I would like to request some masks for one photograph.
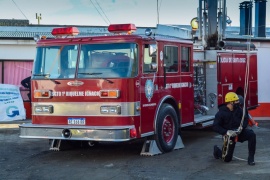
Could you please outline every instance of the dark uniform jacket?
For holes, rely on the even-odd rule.
[[[31,76],[30,76],[26,78],[21,81],[21,85],[26,88],[31,90]]]
[[[237,130],[239,127],[241,122],[242,116],[242,112],[243,114],[242,108],[238,107],[232,111],[225,105],[227,104],[223,104],[219,106],[219,111],[216,113],[213,125],[213,130],[218,133],[222,135],[225,135],[227,132],[227,130]],[[244,130],[247,126],[248,122],[248,118],[247,113],[246,113],[243,124],[243,128]]]

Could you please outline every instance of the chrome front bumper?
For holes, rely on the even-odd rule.
[[[118,142],[131,140],[130,135],[130,129],[134,129],[134,126],[116,126],[112,127],[96,126],[76,126],[54,125],[37,125],[29,123],[30,124],[22,124],[19,126],[20,132],[20,137],[23,138],[32,138],[53,139],[72,140],[101,141],[105,141]]]

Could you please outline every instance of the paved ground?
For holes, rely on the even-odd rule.
[[[183,140],[185,148],[165,154],[154,156],[139,156],[144,141],[139,141],[124,143],[102,143],[96,146],[83,148],[81,147],[74,148],[59,152],[49,151],[49,145],[47,140],[31,139],[19,139],[18,124],[25,121],[17,121],[6,123],[0,123],[0,179],[18,179],[22,180],[27,179],[37,179],[41,180],[54,179],[108,179],[112,180],[127,179],[135,180],[140,179],[148,180],[193,179],[217,179],[232,180],[236,179],[263,180],[270,180],[270,145],[269,141],[270,133],[270,121],[259,121],[260,129],[254,129],[257,135],[257,139],[256,166],[248,166],[246,161],[247,155],[247,142],[243,143],[237,143],[233,161],[229,163],[225,163],[220,160],[214,159],[212,153],[214,144],[222,145],[221,137],[219,136],[210,129],[200,130],[187,130],[183,131]]]

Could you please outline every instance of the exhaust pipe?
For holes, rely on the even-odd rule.
[[[252,43],[243,43],[231,42],[219,41],[218,46],[222,49],[240,50],[255,50],[256,48],[256,46]]]
[[[62,136],[65,138],[70,138],[72,134],[70,130],[68,129],[64,129],[62,132]]]

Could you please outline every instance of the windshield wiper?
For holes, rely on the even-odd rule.
[[[78,74],[91,75],[100,75],[104,73],[78,73]]]
[[[59,84],[61,83],[53,79],[48,78],[50,77],[50,74],[48,73],[46,74],[33,74],[33,76],[44,76],[45,78],[46,79],[47,79],[55,83],[55,84]]]
[[[104,80],[105,80],[111,84],[114,83],[114,82],[110,80],[103,77],[96,76],[96,75],[100,75],[104,73],[79,73],[77,74],[90,75],[94,75],[98,78],[100,78]]]
[[[45,76],[43,77],[47,76],[45,77],[50,77],[50,74],[46,73],[48,74],[33,74],[33,76]]]

